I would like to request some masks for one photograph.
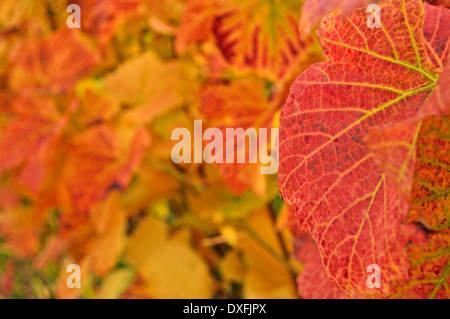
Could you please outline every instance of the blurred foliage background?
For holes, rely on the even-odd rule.
[[[302,1],[234,0],[215,1],[193,0],[38,0],[2,0],[0,7],[0,298],[297,298],[296,278],[302,267],[296,260],[294,252],[295,240],[290,230],[294,224],[278,196],[276,175],[260,175],[261,164],[174,164],[171,159],[173,129],[183,126],[193,131],[193,121],[201,119],[204,127],[278,128],[279,113],[293,79],[312,63],[322,60],[321,49],[312,34],[301,34],[298,26]],[[81,265],[82,289],[68,289],[66,266],[73,263]],[[82,28],[67,28],[67,6],[71,3],[80,5]]]

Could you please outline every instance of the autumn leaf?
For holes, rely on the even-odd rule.
[[[73,0],[71,3],[79,5],[83,16],[81,20],[82,28],[85,32],[98,39],[101,47],[104,48],[108,45],[115,33],[125,21],[135,15],[136,15],[142,0],[99,0],[95,1],[87,0]]]
[[[450,8],[450,1],[448,0],[428,0],[426,1],[430,3],[430,4],[437,5],[442,5],[448,7],[446,8]]]
[[[143,0],[143,2],[146,6],[150,14],[149,23],[153,29],[163,34],[172,35],[176,34],[178,29],[178,25],[184,8],[185,2],[184,0],[170,0],[166,1],[150,0]]]
[[[130,240],[128,248],[127,256],[130,261],[135,264],[139,273],[145,281],[144,289],[149,297],[160,298],[209,298],[211,294],[211,281],[206,264],[193,249],[189,246],[185,236],[182,234],[176,234],[170,238],[167,226],[162,222],[152,218],[147,218],[140,226],[134,235]]]
[[[252,213],[248,220],[249,224],[249,230],[243,233],[239,245],[242,250],[247,261],[247,266],[244,277],[244,297],[248,299],[289,299],[296,298],[295,288],[292,275],[291,270],[286,264],[280,261],[280,257],[284,258],[282,248],[276,233],[268,210],[265,209]],[[260,238],[265,238],[262,242]]]
[[[23,22],[24,18],[30,14],[30,10],[26,8],[26,7],[22,1],[9,2],[3,1],[0,5],[0,27],[1,31],[10,29],[19,26],[21,22]]]
[[[221,7],[227,10],[214,20],[213,31],[216,41],[223,54],[230,63],[240,68],[256,70],[274,78],[280,78],[290,73],[292,67],[298,72],[300,54],[306,51],[306,42],[300,40],[298,25],[300,14],[300,1],[271,1],[247,0],[243,1],[233,0],[221,1]]]
[[[223,163],[217,164],[220,173],[224,181],[236,195],[241,195],[250,188],[257,194],[264,194],[264,176],[260,174],[260,171],[262,163],[258,160],[254,163],[250,163],[250,154],[248,142],[244,142],[236,138],[234,142],[227,141],[226,132],[227,128],[255,129],[257,136],[259,128],[266,128],[269,135],[267,136],[268,152],[270,152],[270,145],[271,141],[270,130],[271,120],[275,112],[276,105],[267,98],[266,87],[265,82],[259,79],[251,77],[246,77],[241,79],[237,79],[229,84],[221,83],[206,85],[201,92],[201,104],[200,109],[211,127],[216,127],[221,130],[223,138],[223,144],[226,149],[222,152],[216,149],[216,156],[222,159]],[[237,154],[243,153],[248,160],[248,163],[227,163],[226,158],[227,152],[233,152]]]
[[[314,0],[40,0],[0,1],[0,298],[422,298],[449,298],[449,173],[448,146],[450,14],[447,0]],[[173,130],[185,127],[192,135],[200,119],[203,133],[219,133],[192,142],[225,160],[230,151],[245,156],[244,163],[214,163],[206,152],[203,163],[173,163]],[[271,157],[251,156],[250,138],[226,138],[228,128],[247,130]],[[367,289],[368,264],[380,265],[382,289]],[[67,265],[81,266],[81,289],[69,289]],[[66,26],[74,14],[66,9],[70,3],[81,7],[81,29]],[[381,28],[369,28],[377,8],[369,4],[380,4]],[[286,204],[277,195],[278,148],[280,152],[279,187]],[[225,148],[211,146],[221,131]],[[323,18],[317,37],[312,31]],[[272,175],[263,175],[270,164]],[[280,144],[276,135],[280,127]]]
[[[433,62],[436,68],[442,67],[448,57],[450,48],[450,11],[442,6],[432,6],[427,3],[424,3],[425,13],[424,34],[428,55]]]
[[[76,264],[80,266],[82,277],[82,290],[78,289],[70,289],[66,283],[67,278],[70,274],[63,268],[58,278],[56,291],[59,298],[78,298],[85,291],[89,290],[91,280],[94,273],[97,276],[105,276],[115,268],[118,258],[122,251],[126,242],[126,215],[120,203],[120,194],[116,191],[110,193],[105,200],[94,207],[92,212],[84,222],[75,225],[76,228],[69,232],[63,228],[64,234],[59,234],[73,259],[66,264]]]
[[[214,184],[200,192],[197,190],[191,190],[188,194],[188,201],[193,210],[200,216],[207,220],[236,220],[246,218],[250,213],[259,208],[264,204],[265,198],[259,198],[255,196],[249,191],[238,197],[233,194],[225,184],[224,186],[221,179],[217,178],[218,180]],[[209,180],[215,180],[212,176]]]
[[[215,0],[187,0],[179,29],[177,31],[175,45],[177,53],[182,53],[191,45],[206,40],[212,36],[213,23],[216,16],[220,11],[219,1]]]
[[[399,294],[402,287],[402,293],[407,290],[406,286],[414,286],[414,278],[411,273],[411,267],[409,271],[408,281],[395,282],[391,284],[393,288],[388,296],[379,293],[377,288],[369,294],[342,291],[333,285],[326,274],[317,245],[307,234],[301,233],[297,234],[294,242],[296,247],[295,249],[297,257],[303,264],[303,268],[297,278],[298,287],[300,296],[305,299],[370,299],[393,298]],[[426,237],[425,233],[421,231],[413,224],[407,224],[400,240],[404,244],[408,243],[407,251],[409,252],[416,248],[416,252],[420,251],[421,247],[428,247],[430,242]],[[417,285],[422,284],[417,281]],[[410,246],[411,244],[416,246]]]
[[[448,234],[449,207],[448,198],[448,192],[449,170],[447,156],[449,152],[449,126],[448,117],[429,116],[424,119],[418,127],[416,140],[417,148],[417,160],[411,164],[416,167],[410,170],[414,173],[412,192],[412,208],[409,213],[409,221],[414,222],[419,222],[433,231],[428,242],[413,233],[405,234],[407,241],[412,241],[414,245],[407,247],[408,257],[411,263],[411,267],[408,271],[408,280],[396,282],[392,284],[391,292],[388,298],[412,298],[417,299],[432,298],[448,298],[449,271],[450,257]],[[319,281],[311,278],[323,266],[319,264],[313,268],[305,268],[299,277],[300,290],[304,285],[307,289],[311,284],[315,284]],[[325,289],[313,296],[321,299],[331,293],[333,289]],[[302,257],[307,267],[312,263],[313,258],[309,255]],[[308,296],[309,290],[302,293],[303,297]],[[412,147],[413,152],[416,153],[416,147]],[[392,142],[392,138],[385,140]],[[371,297],[379,297],[375,294]],[[315,290],[310,293],[319,292]],[[395,146],[390,147],[395,150]]]
[[[127,62],[106,77],[105,82],[106,90],[109,94],[123,105],[133,108],[124,116],[126,121],[132,124],[139,125],[151,121],[155,116],[172,109],[186,101],[191,97],[193,89],[195,93],[195,82],[196,72],[194,67],[182,61],[164,62],[152,52],[147,53]]]
[[[240,257],[237,252],[233,250],[229,252],[221,262],[220,265],[221,274],[225,277],[225,281],[232,282],[239,282],[243,280],[244,274],[244,268]]]
[[[445,67],[430,97],[426,103],[420,111],[419,116],[436,115],[444,115],[450,113],[450,55],[445,66]]]
[[[317,246],[308,236],[303,236],[302,240],[303,242],[297,253],[299,260],[303,262],[304,267],[297,279],[299,294],[303,299],[347,299],[348,295],[344,292],[333,286],[326,274],[322,262]]]
[[[271,93],[266,91],[266,83],[262,80],[255,77],[245,77],[236,80],[231,83],[214,83],[205,86],[202,90],[202,98],[201,111],[213,125],[223,123],[232,124],[243,127],[247,127],[254,122],[259,120],[254,118],[264,112],[269,112],[271,107],[270,100],[266,97]]]
[[[449,116],[428,116],[422,122],[417,145],[417,160],[415,166],[414,181],[412,193],[412,207],[409,213],[409,220],[419,222],[431,230],[429,243],[421,245],[414,245],[408,248],[408,253],[412,266],[409,272],[410,281],[395,284],[391,298],[428,298],[432,299],[436,298],[449,299],[448,289],[450,282],[450,275],[449,204],[449,195],[450,167],[448,161],[448,156],[450,149]]]
[[[103,283],[100,289],[96,293],[96,298],[101,299],[116,299],[122,296],[122,295],[128,286],[134,278],[134,272],[129,269],[125,268],[123,269],[119,269],[111,273],[105,278]]]
[[[368,0],[305,0],[305,1],[302,7],[302,13],[300,21],[300,26],[301,34],[305,35],[309,34],[312,29],[319,24],[320,20],[325,16],[335,10],[340,9],[346,17],[354,9],[370,3],[376,3]]]
[[[123,197],[124,206],[127,207],[130,213],[141,211],[150,205],[169,197],[170,198],[174,192],[176,192],[180,186],[178,181],[173,177],[163,171],[159,170],[152,166],[144,160],[136,173],[136,180],[127,190]]]
[[[115,265],[121,252],[125,245],[126,223],[126,215],[121,206],[118,192],[113,192],[105,201],[95,208],[92,214],[93,218],[92,222],[95,226],[95,237],[92,241],[89,252],[84,258],[88,258],[90,266],[97,275],[102,276],[109,272]]]
[[[440,233],[432,234],[430,239],[430,243],[423,246],[411,246],[408,250],[408,254],[412,264],[409,274],[410,280],[406,282],[395,283],[393,286],[393,292],[389,298],[422,299],[446,299],[450,298],[448,288],[450,284],[450,266],[449,231],[448,229]]]
[[[442,149],[442,154],[448,154],[446,144],[448,127],[446,118],[428,117],[422,121],[423,117],[429,114],[442,114],[449,113],[444,109],[448,103],[445,95],[440,92],[446,86],[442,84],[447,78],[445,70],[439,80],[431,97],[413,120],[398,124],[385,130],[377,131],[372,131],[367,142],[370,151],[375,155],[374,159],[383,170],[395,183],[401,192],[409,197],[414,173],[413,200],[413,208],[410,212],[410,220],[419,221],[429,228],[442,229],[448,219],[448,212],[445,195],[447,170],[437,164],[431,164],[422,158],[428,154],[428,159],[436,157],[446,162],[445,155],[438,155]],[[445,294],[440,293],[445,285],[447,264],[446,249],[448,245],[445,234],[432,235],[432,244],[417,245],[409,248],[409,258],[413,265],[409,272],[409,281],[394,284],[393,292],[390,298],[402,297],[413,298],[445,298]],[[439,36],[447,31],[436,17],[445,16],[448,11],[426,5],[426,19],[424,35],[430,48],[434,49],[428,43],[432,37]],[[441,245],[436,248],[433,242],[435,238],[440,238]],[[438,68],[444,66],[440,61],[434,65]],[[416,143],[419,148],[416,163]],[[429,189],[422,186],[435,184]],[[435,252],[434,257],[430,256],[430,250]],[[429,195],[431,189],[438,193]],[[436,95],[441,99],[436,102]],[[429,280],[422,280],[425,276]],[[426,32],[430,29],[434,32]],[[446,58],[447,53],[442,57]]]
[[[392,127],[381,129],[377,128],[371,129],[366,139],[367,150],[371,153],[374,161],[381,169],[389,181],[404,198],[410,199],[414,170],[416,151],[416,144],[421,126],[420,121],[409,121],[407,122],[398,124]]]
[[[18,194],[13,190],[10,188],[4,186],[0,186],[0,208],[5,208],[9,207],[16,206],[19,202]]]
[[[427,116],[432,115],[441,115],[448,114],[450,110],[450,96],[449,92],[450,70],[446,67],[435,86],[433,91],[424,105],[413,118],[386,128],[384,127],[371,129],[366,139],[367,148],[373,156],[374,160],[400,192],[404,196],[409,199],[411,191],[416,152],[416,146],[422,124],[422,120]],[[433,9],[428,9],[428,13],[433,13]],[[449,66],[450,59],[445,65]]]
[[[40,244],[39,240],[41,231],[47,217],[47,211],[42,207],[36,206],[38,207],[10,207],[0,215],[0,233],[6,240],[7,247],[18,256],[23,258],[26,257],[31,258],[37,253]]]
[[[75,115],[82,126],[87,126],[111,120],[116,116],[120,109],[120,104],[118,100],[106,92],[105,91],[104,86],[90,79],[80,83],[77,88],[77,92],[80,97],[79,106]]]
[[[42,186],[44,180],[54,164],[58,144],[63,130],[67,124],[68,118],[76,107],[76,101],[72,102],[67,111],[63,116],[58,112],[57,107],[51,100],[43,98],[20,97],[16,100],[14,108],[16,115],[14,119],[6,126],[1,137],[0,144],[0,167],[8,170],[20,167],[20,172],[17,180],[35,195]]]
[[[11,61],[13,68],[10,75],[11,87],[22,92],[37,90],[44,93],[48,93],[57,94],[67,92],[73,88],[77,80],[88,75],[93,70],[99,59],[97,52],[81,36],[79,32],[67,28],[63,28],[57,32],[52,34],[46,38],[26,41],[11,57]]]
[[[450,201],[449,193],[450,185],[450,164],[448,160],[448,156],[450,149],[450,128],[449,115],[442,117],[432,116],[425,118],[422,124],[417,145],[417,160],[415,165],[412,198],[413,205],[410,214],[410,218],[424,224],[427,228],[437,230],[448,228],[450,224],[450,211],[449,213]]]
[[[62,252],[65,247],[65,243],[56,234],[52,234],[48,239],[40,250],[33,263],[34,267],[37,269],[44,269],[49,263],[54,262],[59,258]]]
[[[65,204],[80,212],[85,212],[92,208],[93,205],[104,199],[108,192],[114,188],[124,189],[128,184],[132,174],[134,173],[141,160],[143,153],[149,142],[147,133],[142,130],[138,131],[130,136],[129,138],[119,139],[111,129],[103,124],[95,126],[81,134],[75,140],[68,156],[65,175],[65,182],[67,189],[69,203]]]
[[[322,21],[318,35],[329,61],[313,65],[300,75],[291,87],[291,93],[282,112],[280,122],[280,163],[279,186],[284,199],[295,209],[301,228],[310,234],[317,243],[328,275],[334,284],[344,290],[367,291],[365,270],[368,265],[376,263],[383,269],[384,284],[381,289],[387,293],[390,280],[407,278],[408,261],[399,240],[401,232],[401,222],[406,216],[408,204],[388,181],[365,147],[364,139],[371,127],[401,122],[415,115],[435,86],[437,77],[436,71],[427,55],[422,31],[424,12],[421,1],[410,1],[405,5],[403,1],[392,0],[379,2],[384,18],[380,29],[366,27],[367,14],[364,9],[355,10],[349,18],[342,20],[339,14],[332,14]]]

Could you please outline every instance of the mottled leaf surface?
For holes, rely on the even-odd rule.
[[[327,274],[335,285],[344,290],[368,291],[366,284],[366,267],[371,264],[378,264],[383,270],[382,291],[387,292],[390,280],[407,278],[408,261],[399,240],[402,232],[400,221],[406,216],[408,204],[387,179],[366,149],[364,139],[371,127],[399,123],[415,115],[435,86],[437,73],[427,54],[422,31],[424,20],[424,10],[421,1],[401,1],[394,0],[379,2],[383,15],[381,29],[367,27],[367,15],[364,9],[355,10],[345,21],[337,14],[332,14],[322,21],[318,36],[329,61],[313,65],[300,75],[291,87],[291,93],[282,112],[280,123],[280,163],[279,186],[284,199],[295,211],[301,228],[310,233],[318,245]]]

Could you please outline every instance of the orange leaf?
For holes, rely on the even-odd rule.
[[[51,100],[40,98],[19,98],[16,102],[17,116],[6,127],[1,138],[0,145],[0,167],[7,169],[21,167],[19,181],[35,194],[40,189],[45,178],[48,174],[54,162],[54,157],[63,130],[67,124],[68,117],[76,106],[75,102],[72,103],[65,115],[61,116],[56,109],[55,104]]]
[[[67,92],[73,88],[77,80],[86,76],[92,71],[99,60],[97,53],[84,41],[79,32],[74,29],[63,28],[43,39],[26,41],[22,46],[12,57],[13,68],[10,75],[10,86],[16,90],[23,92],[29,90],[39,90],[45,93],[57,94]]]
[[[120,142],[115,133],[107,125],[98,125],[88,130],[77,137],[72,148],[69,152],[66,167],[67,170],[65,178],[65,182],[72,206],[76,211],[83,212],[87,211],[96,203],[104,199],[108,192],[114,188],[124,189],[127,185],[131,176],[135,171],[140,162],[144,150],[148,145],[149,142],[147,133],[143,130],[138,131],[133,135],[131,135],[131,140]]]
[[[241,68],[256,70],[274,78],[281,78],[291,72],[291,66],[297,73],[299,66],[299,61],[301,53],[305,52],[306,42],[300,40],[298,21],[300,17],[300,1],[268,0],[224,0],[221,4],[222,14],[215,19],[213,29],[215,39],[223,54],[231,64]]]

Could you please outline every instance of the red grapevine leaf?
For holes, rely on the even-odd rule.
[[[366,141],[368,149],[374,157],[375,161],[387,176],[390,181],[394,183],[399,191],[408,198],[411,191],[412,181],[414,170],[416,148],[416,144],[419,132],[421,128],[421,121],[425,116],[432,115],[442,115],[450,113],[450,70],[447,66],[441,75],[429,99],[421,109],[413,120],[395,125],[386,129],[372,129]]]
[[[429,115],[444,115],[450,113],[450,56],[449,56],[443,72],[440,76],[439,80],[436,85],[434,89],[432,94],[420,112],[420,115],[424,116]]]
[[[370,132],[366,141],[368,151],[373,155],[373,159],[390,181],[405,198],[409,198],[411,192],[415,161],[416,149],[416,143],[420,129],[420,123],[415,121],[398,124],[392,127],[385,129],[372,129]]]
[[[320,254],[314,241],[306,234],[297,233],[295,243],[299,248],[296,253],[299,260],[303,263],[304,267],[297,279],[298,287],[300,296],[305,299],[342,299],[377,298],[383,297],[377,292],[370,294],[361,294],[350,292],[344,292],[333,286],[326,273],[321,260]],[[428,245],[429,241],[425,236],[423,232],[418,229],[414,224],[406,224],[399,239],[403,245],[410,243],[416,245]],[[406,284],[405,282],[400,282],[395,284],[399,286]]]
[[[387,176],[388,178],[406,198],[410,198],[416,151],[416,144],[421,127],[423,118],[429,115],[442,115],[450,113],[450,69],[446,67],[440,77],[430,97],[413,120],[398,124],[385,129],[385,128],[372,129],[366,141],[368,149],[373,156],[374,160]]]
[[[442,5],[448,7],[446,8],[450,8],[450,0],[427,0],[428,3],[435,5]]]
[[[318,33],[319,38],[328,58],[326,62],[313,65],[300,75],[291,87],[291,93],[282,111],[280,122],[280,164],[279,185],[281,193],[288,204],[294,206],[301,228],[310,233],[318,245],[327,274],[334,283],[342,289],[363,292],[371,292],[366,285],[366,267],[375,263],[381,267],[383,275],[382,292],[387,293],[391,280],[406,279],[408,262],[399,239],[401,228],[400,222],[406,215],[408,204],[387,180],[365,147],[364,139],[371,127],[398,123],[413,117],[431,92],[436,82],[436,71],[427,55],[422,33],[424,17],[422,1],[389,0],[380,2],[382,17],[382,29],[368,28],[365,8],[357,10],[344,22],[339,14],[333,14],[324,19]]]
[[[348,298],[347,294],[334,287],[327,276],[316,244],[308,236],[308,240],[302,245],[297,254],[298,259],[303,262],[304,268],[297,279],[299,294],[303,299],[346,299]]]
[[[434,64],[437,68],[442,67],[444,62],[446,61],[450,50],[450,10],[445,8],[442,6],[434,6],[424,3],[425,11],[424,36],[428,54]]]

